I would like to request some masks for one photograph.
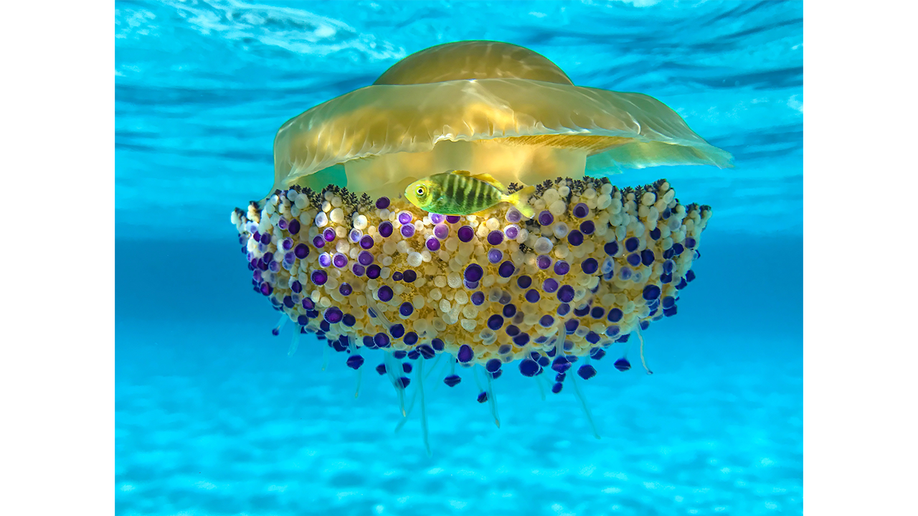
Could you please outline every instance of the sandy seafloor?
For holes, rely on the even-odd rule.
[[[116,2],[116,463],[113,494],[118,515],[355,515],[524,514],[541,515],[802,514],[802,49],[800,6],[751,3],[548,3],[466,6],[445,17],[439,3],[396,8],[384,3],[294,5],[273,8],[236,3]],[[597,365],[598,376],[581,384],[603,438],[594,440],[571,387],[542,401],[535,383],[510,368],[494,383],[502,426],[497,429],[470,376],[453,390],[431,377],[426,389],[432,456],[424,454],[416,412],[397,434],[398,404],[390,383],[366,366],[359,397],[354,398],[355,374],[334,354],[324,372],[317,341],[304,338],[295,356],[286,356],[291,334],[271,337],[277,314],[252,288],[229,218],[231,209],[259,196],[270,185],[272,132],[286,119],[321,101],[368,83],[401,56],[437,42],[475,37],[501,39],[528,45],[557,62],[578,84],[653,94],[677,110],[700,135],[735,154],[737,168],[680,167],[630,171],[612,180],[622,187],[668,177],[683,201],[711,204],[715,213],[703,237],[696,281],[683,291],[678,314],[644,331],[650,376],[644,374],[634,345],[629,355],[634,368],[622,374],[612,367],[616,348]],[[571,13],[596,15],[579,24]],[[375,366],[380,356],[370,353],[366,365]],[[379,19],[366,17],[376,4]]]

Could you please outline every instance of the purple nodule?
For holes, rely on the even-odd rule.
[[[508,278],[513,275],[516,269],[512,262],[508,260],[503,262],[499,267],[498,272],[500,276],[504,278]]]
[[[295,254],[292,252],[289,252],[285,253],[283,261],[287,263],[292,265],[296,259]]]
[[[375,204],[377,209],[384,209],[388,208],[390,204],[390,200],[386,197],[380,197],[376,202]]]
[[[391,277],[392,277],[393,281],[401,281],[403,278],[403,274],[400,272],[397,271],[393,273]]]
[[[326,252],[321,254],[318,259],[319,265],[322,267],[329,267],[332,263],[332,259],[330,254]]]
[[[338,268],[342,268],[346,266],[348,262],[348,257],[341,253],[336,253],[333,258],[333,264]]]
[[[262,283],[261,287],[260,288],[261,293],[266,296],[270,294],[272,292],[273,288],[267,283]]]
[[[514,225],[509,225],[504,228],[504,233],[508,239],[515,240],[519,235],[519,230],[518,226]]]
[[[282,218],[280,218],[277,225],[281,229],[287,229],[288,226],[287,223],[286,219]]]
[[[529,288],[532,283],[532,278],[527,275],[523,275],[517,278],[517,284],[520,288],[525,289]]]
[[[459,239],[463,242],[467,242],[471,241],[474,236],[474,230],[469,226],[463,226],[459,228],[457,234]]]
[[[307,297],[308,298],[304,298],[302,304],[304,309],[311,310],[315,308],[315,304],[311,299]]]
[[[513,343],[516,345],[521,347],[526,345],[530,340],[530,336],[526,333],[521,333],[513,338]]]
[[[586,235],[590,235],[594,233],[595,229],[595,224],[592,220],[588,220],[581,223],[580,228],[581,232]]]
[[[292,248],[293,246],[293,241],[289,238],[285,238],[282,242],[282,246],[284,250],[288,250]]]
[[[365,272],[365,267],[359,264],[360,263],[355,263],[352,267],[352,272],[357,276],[363,276]]]
[[[562,285],[558,291],[558,297],[562,302],[567,303],[573,301],[575,294],[573,287],[569,285]]]
[[[335,240],[336,236],[336,232],[334,229],[328,228],[324,230],[323,235],[324,239],[328,242],[331,242]]]
[[[582,203],[578,203],[572,211],[574,217],[579,218],[584,218],[589,214],[590,210],[586,204]]]
[[[353,229],[349,234],[349,240],[353,243],[358,243],[363,235],[362,236],[362,232],[358,229]]]
[[[537,303],[540,299],[540,295],[537,289],[531,289],[526,292],[525,297],[528,302],[533,303]]]
[[[417,278],[417,273],[413,270],[409,269],[403,272],[403,280],[408,283],[413,283]]]
[[[490,232],[487,237],[487,240],[489,244],[494,246],[498,245],[503,242],[504,234],[500,231],[495,230]]]
[[[438,224],[442,223],[445,219],[445,216],[438,214],[430,214],[430,219],[433,224]]]
[[[477,264],[473,263],[468,266],[465,270],[464,275],[465,280],[469,282],[478,282],[483,276],[483,270],[481,266]]]
[[[543,290],[548,293],[554,293],[559,288],[559,284],[556,279],[548,278],[543,283]]]
[[[471,347],[466,344],[461,345],[457,355],[457,359],[462,363],[467,363],[471,361],[474,355]]]
[[[321,249],[325,244],[325,240],[321,235],[317,235],[313,240],[313,244],[316,248]]]
[[[404,225],[412,222],[413,218],[412,213],[405,211],[403,211],[398,214],[397,219],[399,223]]]
[[[381,272],[381,268],[378,265],[374,264],[367,267],[366,273],[368,278],[373,279],[378,278]]]
[[[497,314],[495,314],[488,318],[488,328],[489,328],[495,331],[499,330],[504,324],[504,318]]]
[[[440,223],[435,226],[434,231],[434,236],[439,239],[446,239],[449,234],[449,227],[445,224]]]
[[[537,259],[537,266],[542,270],[548,269],[552,265],[552,260],[549,256],[545,255],[540,255]]]
[[[642,264],[642,260],[641,256],[637,253],[630,253],[626,259],[627,263],[633,267],[637,267]]]
[[[515,223],[519,222],[522,218],[521,212],[515,208],[510,208],[506,214],[506,219],[508,222]]]
[[[266,234],[262,234],[260,239],[260,243],[266,245],[270,244],[271,240],[271,234],[269,233],[264,233]]]
[[[558,260],[560,261],[555,262],[554,269],[555,274],[562,275],[567,274],[570,270],[570,266],[567,261],[562,260]]]
[[[386,238],[392,235],[393,231],[393,226],[391,222],[387,221],[383,221],[378,227],[379,232],[382,237]]]
[[[483,292],[478,291],[473,293],[470,297],[471,302],[476,306],[479,306],[483,304],[485,300],[485,296]]]
[[[471,282],[465,279],[464,284],[465,288],[469,290],[474,290],[478,288],[479,286],[479,282],[475,281],[476,282]]]
[[[312,272],[311,278],[314,284],[319,286],[324,285],[327,281],[328,277],[326,272],[321,270],[317,270]]]
[[[342,283],[339,287],[339,293],[344,296],[347,296],[351,294],[353,290],[351,286],[347,283]]]
[[[502,362],[498,359],[490,359],[486,364],[486,370],[491,373],[498,371],[501,367]]]
[[[373,237],[369,235],[365,235],[360,239],[359,243],[362,249],[369,249],[373,247],[374,241]]]
[[[583,243],[584,239],[583,234],[578,230],[572,230],[568,235],[568,240],[571,245],[575,246],[579,246]]]
[[[625,241],[625,247],[628,252],[632,252],[636,251],[640,244],[640,240],[636,237],[631,237]]]
[[[452,215],[446,217],[447,222],[448,222],[452,224],[458,223],[461,219],[461,217],[459,216]]]
[[[520,371],[523,376],[532,377],[536,375],[540,370],[541,368],[537,362],[530,358],[528,358],[521,361],[519,367]]]
[[[598,270],[599,266],[597,260],[593,258],[589,258],[581,263],[581,267],[584,273],[592,275]]]
[[[432,237],[427,239],[426,244],[427,249],[431,251],[438,251],[440,248],[440,243],[438,239],[437,241],[437,238]]]
[[[343,317],[342,311],[336,307],[331,307],[326,309],[323,315],[324,320],[330,323],[335,323],[340,322]]]
[[[410,224],[406,224],[401,226],[400,231],[401,235],[406,238],[409,238],[413,236],[415,232],[415,227]]]
[[[552,224],[554,220],[554,217],[551,212],[547,210],[543,210],[537,216],[538,220],[541,225],[546,226]]]
[[[297,219],[293,219],[288,225],[288,232],[293,235],[295,235],[300,231],[301,227],[300,223]]]
[[[371,252],[367,251],[361,251],[358,255],[357,259],[359,264],[364,266],[368,266],[374,262],[374,256]]]
[[[302,290],[302,284],[297,280],[296,280],[292,282],[291,286],[291,290],[295,293],[300,293]]]
[[[390,301],[393,297],[393,292],[390,287],[384,285],[384,286],[380,287],[378,291],[378,297],[380,301],[386,302]]]
[[[399,308],[399,313],[406,317],[410,316],[413,312],[414,308],[412,304],[405,301]]]
[[[503,258],[504,254],[501,250],[497,249],[491,249],[488,253],[488,258],[490,263],[495,264],[500,262]]]

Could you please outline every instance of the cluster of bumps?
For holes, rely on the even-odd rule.
[[[446,352],[460,365],[483,364],[491,378],[499,377],[503,364],[515,362],[523,376],[539,376],[549,365],[557,374],[553,392],[560,392],[565,373],[578,358],[586,358],[577,373],[586,380],[597,373],[588,360],[601,358],[611,344],[627,341],[630,333],[655,321],[675,314],[679,291],[695,278],[691,266],[711,211],[708,206],[681,205],[665,179],[643,187],[619,189],[604,178],[559,179],[541,184],[530,199],[537,215],[527,221],[518,210],[503,203],[469,217],[427,214],[404,200],[371,199],[331,185],[320,192],[295,186],[232,213],[255,289],[296,325],[297,332],[314,334],[334,350],[348,354],[347,364],[356,370],[364,363],[359,348],[384,349],[398,359],[427,359]],[[453,373],[444,379],[449,386],[460,382]],[[630,367],[624,358],[615,363],[620,371]],[[395,378],[407,387],[407,377]]]

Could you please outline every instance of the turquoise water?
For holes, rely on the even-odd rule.
[[[121,2],[116,2],[116,508],[117,514],[492,514],[755,514],[802,513],[802,3],[793,2],[539,2],[513,3],[352,2],[247,4],[236,2]],[[649,377],[639,365],[621,374],[608,362],[598,364],[599,376],[581,384],[603,438],[594,440],[574,395],[566,391],[542,401],[532,381],[510,373],[495,382],[502,427],[496,428],[472,381],[427,393],[432,457],[425,454],[416,417],[395,433],[400,418],[394,391],[384,379],[366,370],[356,399],[354,372],[335,356],[324,371],[316,341],[306,341],[288,358],[289,334],[270,335],[277,314],[253,291],[229,213],[264,194],[272,183],[272,139],[280,123],[316,104],[370,83],[396,60],[434,44],[463,39],[496,39],[527,46],[553,60],[579,85],[651,94],[673,108],[706,140],[735,154],[736,168],[668,167],[625,172],[612,180],[622,187],[668,178],[682,199],[714,207],[695,270],[698,278],[683,294],[678,313],[645,331]]]

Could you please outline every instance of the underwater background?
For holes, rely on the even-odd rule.
[[[117,515],[464,514],[605,515],[802,513],[802,199],[803,89],[802,2],[657,2],[627,2],[155,2],[115,2],[116,422],[115,506]],[[628,170],[611,178],[621,188],[668,178],[681,201],[712,205],[714,212],[702,239],[695,281],[683,292],[679,313],[645,330],[645,357],[654,375],[646,375],[632,349],[632,370],[619,373],[608,359],[597,363],[598,376],[581,384],[603,439],[595,440],[575,396],[567,390],[542,400],[533,382],[510,371],[495,383],[502,425],[497,429],[471,380],[451,389],[437,381],[427,395],[432,457],[425,454],[416,415],[395,433],[400,417],[395,393],[386,379],[366,370],[356,399],[354,372],[336,355],[323,372],[321,346],[309,336],[289,357],[290,334],[270,335],[278,316],[262,296],[253,292],[230,212],[264,196],[273,182],[273,134],[284,121],[323,101],[369,84],[397,60],[432,45],[463,39],[501,40],[531,48],[558,64],[577,85],[650,94],[674,109],[703,139],[734,154],[736,168],[674,167]]]

